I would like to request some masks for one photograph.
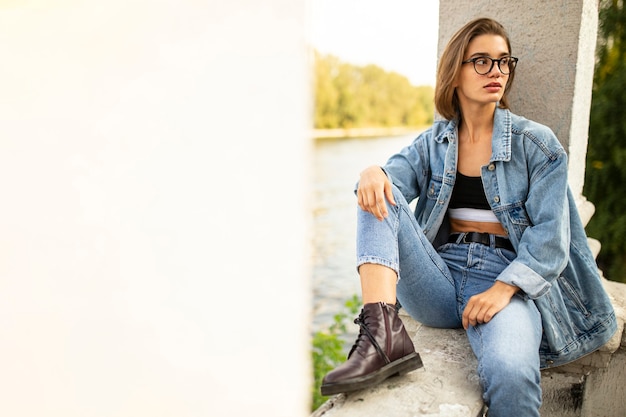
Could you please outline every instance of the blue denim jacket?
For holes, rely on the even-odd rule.
[[[482,167],[481,176],[487,198],[494,213],[506,230],[517,254],[516,259],[499,275],[498,280],[521,288],[521,296],[533,299],[541,313],[543,325],[543,337],[540,354],[542,368],[561,365],[593,352],[607,342],[617,329],[615,315],[609,299],[604,289],[567,181],[567,155],[552,131],[545,126],[498,108],[495,112],[492,142],[492,156],[488,165]],[[449,230],[447,209],[456,178],[458,143],[457,121],[436,121],[432,127],[417,137],[414,142],[389,159],[384,168],[392,183],[399,188],[409,203],[417,198],[415,215],[425,234],[435,247],[447,241]]]

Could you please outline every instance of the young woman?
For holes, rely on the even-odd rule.
[[[509,38],[499,22],[482,18],[468,23],[454,35],[440,58],[435,95],[436,110],[443,117],[382,167],[372,166],[362,171],[358,185],[357,260],[364,307],[355,322],[362,328],[346,362],[325,376],[321,392],[326,395],[366,388],[392,375],[417,369],[422,363],[397,313],[396,301],[415,319],[428,326],[447,328],[464,327],[478,362],[478,371],[490,417],[507,416],[538,416],[541,402],[540,368],[565,364],[593,351],[607,342],[616,330],[615,315],[602,284],[567,182],[567,155],[550,129],[509,112],[507,94],[511,87],[518,59],[512,56]],[[409,202],[418,199],[414,213],[409,207]]]

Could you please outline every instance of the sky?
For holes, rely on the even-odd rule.
[[[438,30],[438,13],[439,1],[433,0],[311,0],[312,21],[311,34],[311,42],[320,53],[336,55],[343,61],[358,65],[376,64],[388,71],[395,71],[407,77],[413,85],[435,85]]]

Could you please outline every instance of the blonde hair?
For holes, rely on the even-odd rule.
[[[453,85],[461,69],[463,60],[469,44],[475,37],[488,34],[501,36],[505,40],[510,54],[511,50],[510,40],[507,33],[503,26],[495,20],[487,18],[479,18],[468,23],[459,30],[449,41],[440,59],[437,71],[435,94],[435,107],[441,116],[449,120],[457,118],[460,114],[460,106],[455,87]],[[499,102],[499,108],[509,108],[507,96],[512,84],[515,71],[511,71],[503,96]]]

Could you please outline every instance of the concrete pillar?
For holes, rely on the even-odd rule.
[[[309,181],[308,172],[310,107],[305,0],[205,2],[105,0],[2,2],[0,9],[0,261],[0,416],[122,417],[127,416],[307,416],[310,395],[309,366]]]
[[[584,219],[590,218],[594,208],[582,198],[590,110],[598,19],[598,0],[551,1],[521,0],[513,2],[495,2],[487,0],[440,0],[439,31],[439,55],[454,32],[468,21],[478,17],[491,17],[503,23],[511,38],[513,54],[520,59],[511,98],[512,111],[516,113],[549,126],[555,133],[567,151],[570,159],[570,169],[569,180],[574,194],[579,200],[579,208]]]

